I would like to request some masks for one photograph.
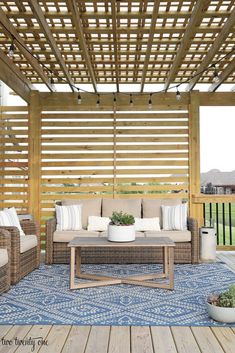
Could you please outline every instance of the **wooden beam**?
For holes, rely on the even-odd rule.
[[[190,80],[190,82],[186,88],[186,92],[192,90],[202,75],[204,71],[208,68],[211,63],[212,60],[219,49],[224,42],[228,35],[233,29],[234,25],[235,11],[235,6],[234,8],[225,24],[224,25],[222,29],[216,38],[213,44],[204,58],[201,64],[198,68],[193,79]]]
[[[31,90],[36,89],[31,84],[25,77],[11,59],[0,49],[0,80],[1,80],[7,85],[23,99],[28,103],[29,103]]]
[[[235,96],[234,92],[201,92],[199,93],[200,101],[200,106],[235,106]]]
[[[149,62],[150,56],[152,49],[152,45],[154,37],[155,32],[156,22],[158,16],[158,12],[160,4],[160,0],[155,0],[154,3],[154,7],[153,7],[151,24],[149,34],[148,40],[147,49],[145,57],[145,63],[144,61],[143,71],[142,75],[141,82],[140,92],[143,92],[146,76],[147,71]]]
[[[12,37],[10,38],[15,39],[14,43],[19,49],[23,55],[24,55],[28,62],[37,73],[39,76],[49,89],[51,91],[55,91],[55,90],[54,86],[50,83],[48,78],[45,74],[42,67],[39,64],[37,60],[33,56],[27,48],[23,40],[19,34],[18,34],[17,30],[13,25],[8,19],[1,7],[0,8],[0,23],[3,31],[7,37]]]
[[[200,135],[199,108],[200,104],[199,95],[197,91],[195,91],[190,93],[189,116],[189,202],[190,216],[197,219],[199,225],[203,223],[202,206],[198,204],[194,204],[192,195],[200,193]]]
[[[233,59],[226,67],[223,72],[219,75],[219,78],[218,82],[214,82],[213,85],[212,83],[208,90],[210,92],[215,92],[216,90],[228,77],[235,69],[235,58],[233,58]]]
[[[76,0],[68,0],[68,3],[71,5],[72,15],[73,22],[76,30],[76,35],[79,40],[79,43],[83,53],[85,60],[91,79],[93,87],[95,92],[97,92],[97,88],[95,75],[94,71],[90,57],[87,46],[83,30],[83,27],[82,22],[80,16],[79,10],[77,5]]]
[[[30,135],[29,144],[29,154],[28,158],[29,162],[29,199],[29,211],[34,217],[36,221],[40,224],[41,216],[41,160],[41,111],[42,111],[40,98],[40,94],[37,90],[31,94],[29,108],[29,137]]]
[[[205,13],[210,3],[210,0],[200,0],[198,1],[197,1],[188,24],[184,35],[181,41],[181,43],[178,51],[172,65],[164,86],[164,90],[167,90],[170,84],[173,80],[181,63],[185,56],[197,29],[197,28],[200,24]]]
[[[117,92],[119,92],[119,78],[118,63],[118,59],[117,40],[117,20],[116,1],[114,0],[111,1],[112,18],[113,36],[114,55],[115,61],[115,73],[116,77],[115,78],[116,80]]]
[[[49,26],[46,20],[42,10],[40,6],[36,0],[31,0],[29,3],[31,8],[41,27],[56,58],[64,74],[66,79],[72,90],[73,92],[75,89],[75,85],[69,72],[67,68],[64,60],[59,49],[58,48],[55,40],[52,34]]]

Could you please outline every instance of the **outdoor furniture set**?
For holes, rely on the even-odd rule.
[[[107,232],[98,227],[92,229],[89,224],[89,216],[97,217],[102,220],[111,216],[113,211],[120,211],[131,214],[138,219],[151,219],[158,217],[162,228],[161,206],[182,205],[182,199],[107,199],[95,198],[91,199],[64,200],[56,205],[81,205],[81,230],[59,230],[56,218],[50,219],[46,222],[46,264],[61,263],[71,263],[71,270],[70,287],[74,288],[74,269],[77,275],[80,275],[80,263],[154,263],[159,262],[163,263],[163,273],[137,278],[116,279],[119,283],[136,282],[142,285],[148,285],[147,279],[169,277],[169,283],[166,288],[173,289],[173,263],[199,263],[199,235],[197,221],[191,218],[187,218],[187,230],[146,230],[136,231],[136,241],[131,243],[121,243],[113,245],[107,241]],[[35,221],[28,219],[20,221],[21,230],[16,227],[0,226],[0,293],[6,290],[30,272],[39,267],[40,259],[40,246],[39,229]],[[114,279],[106,277],[104,281],[114,284]],[[102,285],[102,281],[95,281],[92,286]],[[83,278],[88,278],[86,274],[82,274]]]

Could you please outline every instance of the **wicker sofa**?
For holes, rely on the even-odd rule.
[[[142,217],[146,218],[157,217],[161,217],[161,205],[176,205],[183,201],[179,199],[103,199],[96,198],[92,199],[63,200],[61,205],[78,204],[82,204],[82,223],[83,229],[78,231],[56,231],[56,218],[51,219],[46,222],[46,264],[59,263],[69,263],[69,253],[68,242],[76,236],[85,237],[93,236],[102,237],[106,236],[106,232],[92,232],[87,230],[88,220],[88,215],[97,216],[110,217],[113,211],[121,211],[130,213],[137,217]],[[197,221],[188,217],[188,230],[184,231],[139,232],[135,232],[137,237],[152,237],[167,236],[174,240],[176,244],[175,251],[175,263],[198,263],[199,259],[199,235]],[[134,251],[127,247],[123,251],[103,249],[101,250],[95,249],[83,250],[82,255],[82,259],[83,263],[150,263],[162,260],[162,253],[160,249],[154,249],[148,248]]]
[[[39,267],[40,259],[40,238],[38,225],[34,221],[30,220],[22,220],[20,223],[23,230],[26,236],[21,236],[17,227],[0,226],[0,231],[6,231],[10,234],[11,242],[10,267],[10,271],[11,283],[14,284],[18,282],[22,278],[35,269]]]
[[[11,244],[10,233],[5,230],[0,230],[0,294],[6,291],[10,288],[10,258]]]

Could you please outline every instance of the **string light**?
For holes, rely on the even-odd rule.
[[[14,39],[13,39],[8,51],[9,58],[12,59],[13,59],[14,55],[15,46],[14,45]]]
[[[130,94],[130,107],[133,107],[134,106],[132,96],[132,94]]]
[[[194,78],[200,76],[205,72],[206,72],[212,68],[214,69],[213,78],[213,82],[219,82],[219,77],[218,73],[216,69],[216,64],[218,64],[231,55],[235,50],[235,45],[231,50],[224,55],[215,63],[210,65],[206,68],[197,73],[189,78],[184,80],[180,83],[176,85],[171,86],[168,90],[177,89],[176,95],[176,99],[179,100],[181,99],[181,95],[178,89],[182,84],[188,83]],[[12,35],[7,27],[3,25],[5,29],[12,37],[12,42],[9,48],[8,53],[9,57],[13,59],[15,47],[14,45],[14,41],[18,42],[18,39]],[[50,73],[51,71],[47,66],[36,57],[26,45],[23,45],[24,49],[33,57],[34,57],[45,70]],[[152,107],[152,100],[151,98],[152,94],[156,94],[159,93],[168,91],[163,89],[150,94],[149,103],[149,109],[153,108]],[[97,94],[97,92],[90,92],[76,86],[72,84],[71,87],[77,90],[90,94]],[[54,76],[58,78],[58,82],[63,82],[67,83],[67,80],[56,73]],[[133,103],[132,94],[123,92],[121,94],[130,96],[130,107]],[[82,99],[80,93],[78,93],[78,104],[81,104]],[[115,93],[113,93],[114,97],[112,102],[116,103],[116,98]],[[137,93],[137,95],[146,95],[149,93]],[[54,82],[53,78],[50,78],[51,83],[55,83]]]
[[[96,107],[99,108],[100,106],[100,95],[98,94],[97,98]]]
[[[148,108],[151,109],[152,109],[152,93],[150,93],[150,95],[148,103]]]
[[[78,90],[78,104],[81,104],[82,101],[81,96],[79,90],[81,89],[77,88]]]
[[[181,95],[178,89],[179,86],[177,86],[176,89],[177,89],[176,94],[176,98],[178,101],[181,100]]]

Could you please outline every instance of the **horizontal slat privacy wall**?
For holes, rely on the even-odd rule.
[[[111,112],[42,112],[42,153],[41,157],[42,177],[42,193],[41,197],[42,207],[42,215],[43,221],[54,213],[54,201],[69,198],[110,197],[180,197],[187,197],[188,183],[188,112],[176,111],[168,111],[164,112],[119,112],[115,113]]]
[[[2,137],[1,148],[1,167],[3,168],[1,176],[1,208],[15,205],[20,212],[30,212],[41,223],[42,245],[45,240],[45,221],[54,214],[54,206],[56,201],[68,198],[91,198],[95,197],[124,198],[134,197],[165,198],[188,198],[189,182],[189,125],[188,110],[171,110],[166,104],[166,110],[152,111],[95,111],[43,110],[37,95],[33,95],[28,115],[27,107],[1,108],[1,133]],[[30,156],[28,162],[28,152]]]
[[[28,211],[28,131],[28,124],[29,116],[27,107],[0,107],[0,134],[1,138],[0,143],[0,190],[0,208],[9,207],[13,206],[17,208],[18,212],[23,213]]]

